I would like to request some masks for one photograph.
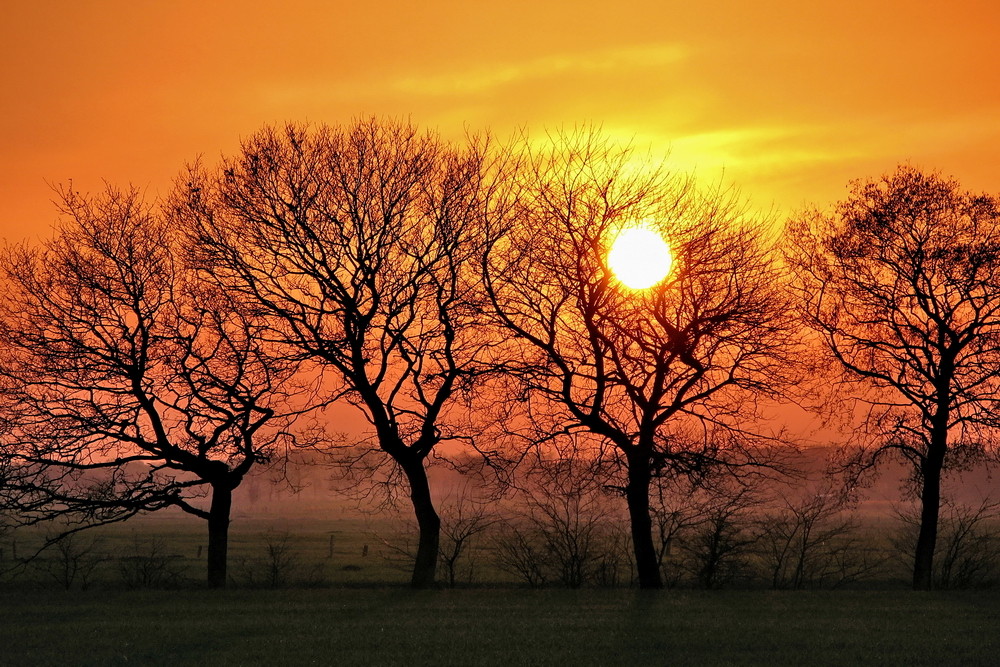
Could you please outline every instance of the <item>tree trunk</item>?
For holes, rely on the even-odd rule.
[[[434,586],[439,552],[440,528],[441,523],[431,498],[427,476],[422,459],[402,466],[410,486],[410,495],[418,526],[419,534],[418,548],[410,585],[414,588],[428,588]]]
[[[626,498],[629,512],[631,533],[639,585],[640,589],[661,589],[663,585],[652,536],[652,524],[649,508],[649,499],[650,475],[648,462],[641,457],[629,457],[628,483],[626,490]]]
[[[207,561],[207,580],[209,588],[222,588],[226,587],[227,573],[228,533],[232,500],[232,490],[227,482],[212,484],[212,496],[208,522],[209,534]]]
[[[933,586],[933,562],[936,545],[940,505],[940,490],[941,472],[943,465],[943,452],[938,454],[929,453],[922,466],[921,515],[918,537],[915,552],[912,588],[916,590],[930,590]]]

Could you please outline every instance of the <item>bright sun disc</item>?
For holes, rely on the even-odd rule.
[[[616,236],[608,255],[608,265],[620,282],[633,289],[646,289],[658,283],[668,275],[673,261],[669,246],[657,232],[644,228],[630,228],[623,231]]]

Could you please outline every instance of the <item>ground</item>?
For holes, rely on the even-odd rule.
[[[1000,651],[1000,597],[995,591],[914,593],[907,591],[689,591],[477,589],[414,591],[401,587],[205,591],[201,590],[0,593],[0,663],[14,665],[232,664],[457,665],[765,664],[770,665],[836,664],[977,665],[995,664]]]

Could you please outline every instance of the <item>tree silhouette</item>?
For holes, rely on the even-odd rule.
[[[433,584],[439,553],[440,520],[432,501],[425,463],[440,442],[466,437],[455,425],[464,421],[461,399],[474,385],[492,345],[476,326],[482,321],[476,259],[485,240],[479,207],[481,155],[475,148],[459,151],[408,125],[372,119],[341,128],[297,126],[264,129],[244,142],[239,156],[224,160],[216,172],[196,168],[177,196],[176,216],[195,225],[193,241],[212,280],[270,318],[272,336],[294,347],[299,357],[314,362],[335,386],[334,395],[359,408],[371,426],[378,448],[390,457],[406,479],[419,530],[419,544],[411,583],[418,588]]]
[[[441,562],[445,569],[448,586],[454,588],[457,582],[459,560],[471,561],[468,570],[471,579],[475,555],[474,542],[485,532],[500,521],[491,505],[474,497],[466,485],[444,501],[442,531],[444,544],[441,549]]]
[[[812,210],[790,224],[787,256],[805,323],[819,334],[850,395],[867,406],[863,430],[871,439],[858,450],[854,462],[865,467],[875,466],[884,455],[896,454],[911,465],[921,504],[920,527],[914,553],[913,586],[917,589],[931,588],[943,471],[983,453],[990,438],[984,427],[995,423],[997,382],[1000,375],[1000,238],[997,198],[963,192],[957,182],[904,165],[878,180],[854,181],[847,199],[839,203],[831,214]]]
[[[109,187],[101,197],[87,197],[67,188],[59,191],[64,221],[51,238],[39,244],[7,247],[4,257],[8,308],[0,321],[0,379],[7,425],[4,440],[11,465],[20,472],[7,482],[7,497],[14,498],[23,522],[38,522],[62,515],[84,527],[122,520],[141,513],[175,505],[207,521],[209,534],[207,567],[209,586],[224,587],[232,492],[253,467],[273,460],[287,440],[286,428],[295,414],[295,363],[277,359],[262,339],[256,319],[185,268],[176,231],[133,190],[122,191]],[[196,498],[209,494],[209,508],[202,508]]]
[[[616,148],[590,130],[555,136],[548,148],[529,149],[508,199],[506,234],[491,247],[483,267],[496,318],[524,347],[519,373],[531,441],[551,441],[563,433],[589,432],[598,441],[591,455],[606,456],[626,478],[623,484],[640,587],[662,587],[650,516],[650,485],[656,475],[698,477],[714,466],[743,466],[765,462],[761,438],[748,431],[762,395],[778,396],[789,380],[790,312],[761,226],[745,217],[731,192],[698,192],[690,184],[646,163],[637,168],[633,151]],[[661,233],[673,249],[674,267],[667,279],[647,290],[634,291],[619,283],[606,264],[607,249],[620,228],[643,222]]]

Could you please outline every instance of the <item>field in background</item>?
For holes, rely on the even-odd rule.
[[[404,501],[398,512],[363,513],[331,489],[326,468],[307,466],[295,471],[298,493],[289,493],[286,486],[269,482],[266,476],[251,477],[237,490],[230,537],[229,581],[236,588],[391,586],[407,582],[416,540],[415,525]],[[68,547],[51,549],[29,563],[13,568],[31,555],[43,537],[41,529],[23,528],[0,536],[0,589],[49,589],[98,590],[199,588],[205,580],[206,522],[174,509],[79,533]],[[832,539],[843,545],[842,553],[833,551],[816,559],[829,574],[804,578],[805,588],[907,588],[909,576],[909,537],[899,541],[902,527],[898,515],[902,471],[889,468],[865,494],[861,505],[844,510],[857,525]],[[594,532],[585,521],[553,527],[562,541],[591,539],[582,586],[630,588],[633,569],[622,499],[598,493],[595,505],[591,495],[565,505],[558,493],[547,499],[555,516],[582,512],[569,520],[594,515]],[[455,566],[455,583],[460,586],[528,586],[526,576],[502,565],[497,537],[517,507],[507,501],[484,503],[488,529],[471,537]],[[687,529],[687,547],[715,536],[739,549],[720,555],[714,586],[737,588],[793,587],[786,567],[778,586],[760,562],[761,543],[739,546],[755,510],[750,506],[712,536]],[[952,587],[995,587],[1000,581],[1000,514],[996,510],[965,539],[962,558],[953,558]],[[697,573],[709,553],[686,554],[682,539],[671,550],[664,571],[669,585],[691,588],[705,585]],[[438,507],[447,528],[460,518],[455,505],[468,481],[452,471],[438,468],[432,481],[439,496]],[[995,496],[996,482],[985,469],[975,470],[953,484],[950,495],[974,507],[983,497]],[[559,563],[549,562],[547,580],[530,582],[553,588],[568,585],[560,580]],[[943,515],[939,545],[944,553],[950,548],[948,538],[959,527]],[[840,520],[836,511],[813,526],[815,536]],[[875,566],[868,570],[848,560],[868,552]],[[809,465],[821,471],[824,455],[817,451]],[[532,558],[554,560],[544,549],[535,548]],[[705,515],[696,530],[701,531],[718,519]],[[438,572],[439,582],[448,583],[448,572],[443,563]],[[465,521],[476,513],[474,503],[465,505]],[[979,568],[963,579],[960,569]],[[812,548],[814,556],[825,547],[820,541]],[[447,531],[442,536],[443,551],[449,547]],[[538,532],[524,535],[537,540]]]
[[[327,517],[322,513],[309,514],[237,516],[232,523],[229,548],[229,585],[236,588],[292,588],[393,586],[408,583],[416,539],[415,523],[404,513],[367,515],[341,510]],[[198,589],[204,585],[207,549],[206,522],[179,512],[163,512],[84,531],[32,558],[45,536],[39,528],[23,528],[0,537],[0,589],[60,590]],[[819,554],[814,568],[828,568],[828,574],[804,579],[803,588],[906,589],[909,583],[908,540],[894,546],[903,524],[896,518],[859,511],[857,524],[850,532],[833,538],[843,542],[844,553]],[[536,551],[520,553],[529,561],[550,571],[547,579],[532,582],[503,563],[501,539],[505,524],[499,523],[470,538],[455,566],[455,584],[459,587],[576,587],[559,578],[560,559],[568,553],[554,554],[535,544]],[[565,531],[555,533],[555,539],[592,540],[575,544],[590,550],[578,562],[586,574],[577,585],[586,588],[631,588],[633,569],[625,524],[605,516],[591,533]],[[718,576],[709,587],[748,589],[792,587],[786,566],[781,585],[774,583],[763,559],[763,542],[740,543],[742,526],[735,523],[717,534],[721,545],[740,549],[721,554],[717,563]],[[964,546],[978,570],[965,583],[953,573],[951,587],[995,589],[1000,563],[1000,525],[993,519],[981,527],[985,537]],[[707,587],[697,576],[710,552],[693,556],[675,547],[666,558],[664,572],[668,587]],[[449,572],[443,561],[438,570],[438,582],[447,587]],[[848,562],[862,557],[874,564],[869,570]],[[942,532],[942,548],[947,547],[951,526]],[[849,566],[857,575],[843,576]],[[451,545],[443,535],[442,550]],[[842,565],[830,559],[846,559]]]
[[[383,539],[395,541],[396,523],[353,516],[325,519],[301,517],[262,516],[236,518],[232,524],[229,547],[229,579],[236,587],[259,587],[393,584],[408,581],[408,574],[387,551]],[[188,588],[201,586],[205,578],[207,535],[205,521],[180,513],[161,512],[126,522],[88,530],[74,536],[68,553],[53,546],[0,580],[0,587],[95,589],[136,588]],[[14,556],[23,561],[35,552],[42,541],[42,531],[26,528],[0,539],[0,563],[10,568]],[[80,569],[67,587],[65,570],[75,560]]]

